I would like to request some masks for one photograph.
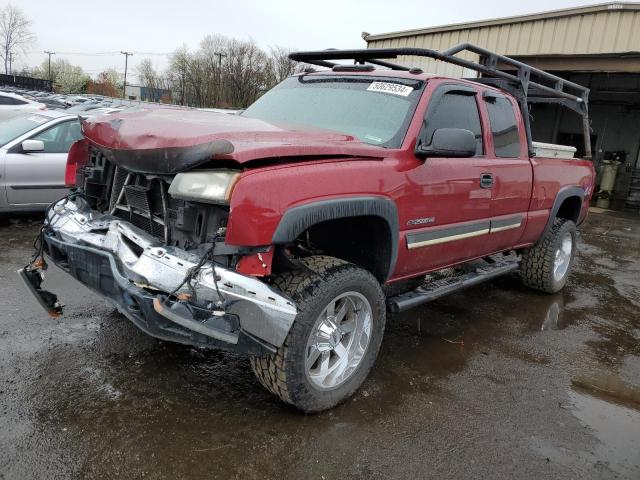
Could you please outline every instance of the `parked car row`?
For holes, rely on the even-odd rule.
[[[43,210],[52,202],[64,196],[67,190],[64,179],[64,175],[68,151],[73,143],[81,138],[80,118],[119,112],[131,107],[131,103],[125,104],[121,101],[99,96],[59,95],[43,92],[28,91],[12,87],[0,87],[0,172],[4,172],[0,179],[0,213]]]
[[[81,138],[80,119],[135,109],[145,106],[151,108],[162,108],[159,104],[117,99],[95,95],[65,95],[31,91],[12,87],[0,87],[0,172],[5,172],[0,178],[0,214],[11,212],[44,210],[49,204],[64,196],[67,190],[64,179],[67,155],[72,144]],[[202,109],[218,114],[238,114],[243,110],[231,109]],[[189,108],[171,105],[165,108]]]
[[[48,107],[43,104],[12,93],[0,92],[0,121],[14,117],[24,113],[35,112],[40,110],[44,110]]]
[[[26,100],[43,104],[50,109],[62,109],[72,112],[113,113],[130,107],[143,105],[148,106],[152,105],[156,107],[163,105],[161,104],[135,100],[122,99],[90,94],[83,95],[67,94],[58,94],[50,92],[41,92],[28,90],[12,86],[0,86],[0,95],[9,94],[19,95]],[[197,108],[199,110],[217,113],[232,114],[237,115],[242,113],[245,109],[237,108]],[[192,108],[176,105],[165,105],[169,108]],[[107,109],[110,111],[92,112],[98,109]]]
[[[70,113],[79,113],[83,115],[85,111],[91,115],[98,114],[111,113],[122,110],[133,105],[140,103],[127,100],[113,98],[100,95],[82,95],[60,94],[49,92],[40,92],[27,90],[12,86],[0,86],[0,105],[7,104],[14,102],[24,104],[37,104],[39,109],[49,108],[50,109],[65,110]],[[4,116],[0,112],[0,120],[14,116],[8,114]],[[108,111],[93,111],[99,109],[108,109]],[[12,111],[16,109],[5,108],[4,110]],[[14,100],[6,100],[10,98]]]

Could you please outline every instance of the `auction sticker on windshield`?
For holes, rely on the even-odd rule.
[[[413,91],[413,88],[404,85],[393,83],[376,81],[371,84],[367,89],[369,91],[384,93],[388,93],[406,97]]]

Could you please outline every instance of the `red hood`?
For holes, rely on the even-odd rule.
[[[241,163],[256,159],[279,157],[320,156],[383,157],[383,149],[362,143],[353,136],[309,127],[276,125],[260,120],[242,116],[185,109],[156,108],[89,118],[83,122],[83,131],[86,138],[108,153],[116,163],[135,171],[161,173],[172,173],[185,170],[214,159],[234,160]]]

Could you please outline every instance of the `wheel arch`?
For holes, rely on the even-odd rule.
[[[551,229],[556,218],[562,218],[573,221],[577,226],[580,222],[580,216],[586,195],[584,189],[574,186],[566,187],[560,190],[557,195],[552,206],[545,228],[541,236],[542,239]]]
[[[315,227],[335,228],[355,223],[365,227],[362,231],[368,233],[361,238],[365,249],[373,243],[380,247],[388,244],[388,251],[384,255],[370,256],[379,258],[369,260],[369,265],[361,265],[375,275],[381,283],[387,280],[394,271],[398,254],[399,232],[399,225],[397,208],[394,202],[386,197],[370,196],[348,197],[322,200],[297,206],[286,211],[279,223],[272,237],[272,244],[277,245],[284,245],[292,243],[304,233]],[[342,258],[357,264],[362,263],[350,258]],[[373,223],[365,221],[373,218]],[[380,225],[385,227],[381,232]]]

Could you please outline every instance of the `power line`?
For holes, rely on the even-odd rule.
[[[61,55],[89,56],[116,56],[121,54],[122,52],[115,51],[97,52],[70,52],[58,51],[57,53]],[[130,54],[153,56],[169,56],[173,54],[173,52],[149,52],[131,51]]]
[[[112,52],[70,52],[58,51],[58,54],[63,55],[89,56],[113,56],[118,55],[121,53],[116,51]]]

